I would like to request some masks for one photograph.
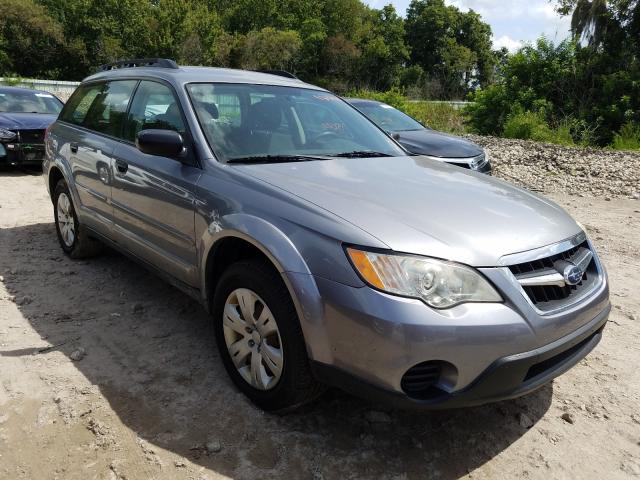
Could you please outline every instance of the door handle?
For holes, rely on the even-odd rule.
[[[70,149],[72,153],[77,153],[78,151],[78,144],[76,143],[71,143],[70,145]]]
[[[115,164],[116,162],[116,167],[118,171],[118,172],[123,173],[123,174],[127,172],[128,168],[128,166],[127,162],[124,161],[119,159],[116,159]]]

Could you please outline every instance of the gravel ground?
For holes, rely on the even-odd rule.
[[[594,186],[594,176],[581,197],[557,193],[579,182],[560,173],[551,176],[533,165],[535,156],[527,156],[520,179],[544,190],[585,224],[609,270],[614,308],[600,345],[590,356],[565,375],[531,395],[511,401],[469,409],[419,414],[384,409],[332,390],[304,411],[286,416],[267,415],[253,407],[233,388],[219,361],[207,315],[196,303],[117,253],[110,252],[90,261],[72,261],[63,255],[57,243],[52,218],[52,208],[40,176],[21,172],[0,172],[0,479],[149,479],[280,478],[299,479],[369,478],[390,479],[453,478],[611,479],[640,477],[640,370],[637,363],[640,338],[640,201],[627,198],[629,185],[614,191]],[[498,173],[516,172],[517,165],[500,161],[500,152],[521,149],[523,157],[529,146],[518,141],[500,146],[487,139]],[[637,179],[637,155],[625,172]]]
[[[562,193],[583,197],[627,198],[640,199],[640,152],[629,152],[574,148],[536,142],[488,137],[471,136],[470,139],[483,146],[489,151],[495,174],[512,182],[538,192],[553,193]]]

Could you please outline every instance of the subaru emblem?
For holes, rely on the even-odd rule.
[[[578,284],[581,282],[583,275],[583,271],[578,267],[574,265],[569,265],[564,268],[563,272],[563,276],[566,284],[573,286]]]

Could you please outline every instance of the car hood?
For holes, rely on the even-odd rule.
[[[57,115],[49,114],[24,113],[0,112],[0,128],[12,130],[30,130],[45,129],[57,119]]]
[[[462,138],[438,132],[429,129],[393,132],[399,136],[398,141],[411,152],[443,158],[463,158],[474,157],[482,153],[482,149],[475,144]]]
[[[494,178],[423,157],[417,156],[389,158],[353,158],[297,163],[234,166],[260,179],[306,200],[338,216],[372,235],[393,250],[442,258],[477,266],[497,266],[502,256],[525,251],[561,241],[580,232],[580,227],[563,209],[547,199]]]

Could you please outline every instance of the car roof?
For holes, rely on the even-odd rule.
[[[30,89],[21,87],[1,86],[0,87],[0,93],[20,92],[27,93],[44,93],[53,95],[49,92],[42,90]]]
[[[387,105],[382,102],[375,100],[370,99],[354,98],[344,98],[346,101],[353,105]]]
[[[99,72],[84,79],[83,83],[87,82],[123,78],[151,78],[162,79],[174,83],[181,84],[205,82],[238,83],[296,87],[324,91],[324,89],[304,82],[295,78],[289,78],[277,75],[252,71],[225,68],[181,66],[177,68],[149,67],[133,67],[113,69]]]

